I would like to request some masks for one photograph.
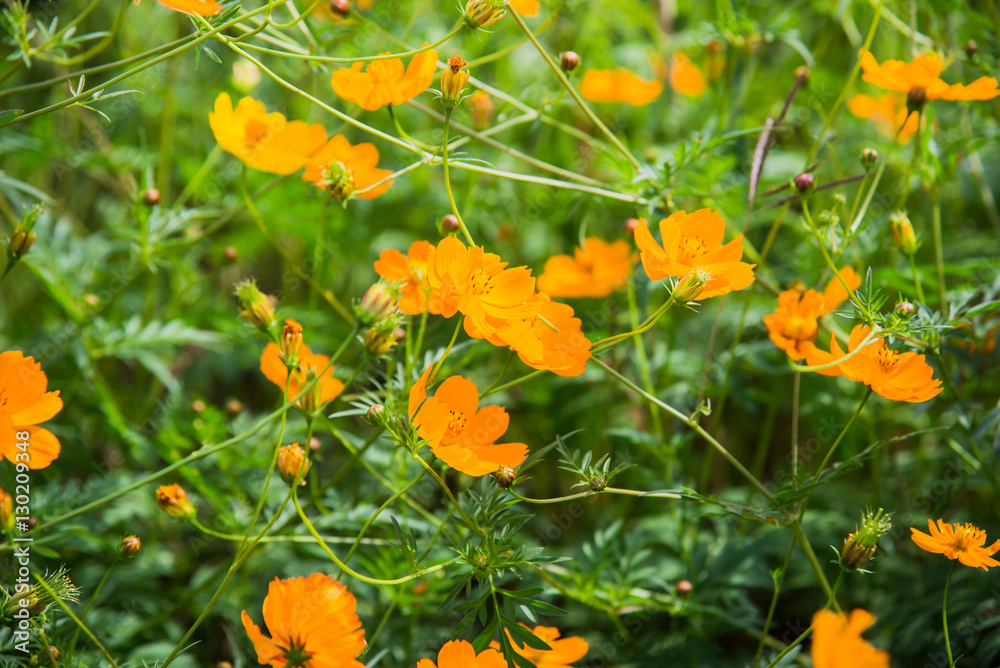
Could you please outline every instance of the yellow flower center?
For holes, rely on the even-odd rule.
[[[256,118],[252,118],[247,121],[245,128],[245,137],[247,145],[251,148],[255,148],[267,138],[270,132],[269,126],[264,122]]]
[[[816,334],[817,329],[815,320],[798,315],[794,315],[789,318],[784,328],[783,334],[787,337],[798,340],[803,340],[812,339]]]
[[[953,549],[959,552],[967,552],[972,548],[978,546],[978,540],[981,530],[970,524],[961,525],[956,523],[953,527],[954,535],[954,542],[949,546]]]
[[[883,372],[887,374],[894,370],[898,362],[898,353],[886,347],[884,347],[875,354],[875,360]]]
[[[476,268],[472,273],[470,277],[470,286],[473,294],[480,295],[485,295],[490,293],[494,287],[492,283],[492,277],[490,276],[480,268]]]
[[[680,241],[680,250],[691,259],[699,258],[707,252],[706,244],[702,239],[692,236],[684,236]]]
[[[463,414],[457,411],[450,411],[450,414],[448,426],[445,436],[447,438],[454,438],[460,435],[466,430],[468,423],[467,417]]]

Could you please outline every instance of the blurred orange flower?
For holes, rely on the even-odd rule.
[[[769,337],[775,345],[786,352],[792,360],[798,361],[803,359],[815,348],[813,343],[818,332],[818,318],[836,308],[847,299],[848,293],[838,278],[834,277],[829,282],[823,294],[811,289],[803,291],[792,289],[781,292],[778,298],[778,306],[775,312],[764,316],[763,320],[769,332]],[[845,267],[839,271],[841,277],[854,291],[860,286],[861,278],[851,267]]]
[[[241,614],[242,623],[256,651],[258,663],[276,668],[316,668],[325,667],[348,668],[365,668],[356,658],[367,646],[361,624],[356,612],[356,599],[343,585],[328,575],[316,573],[311,576],[271,581],[263,606],[263,619],[272,637],[265,636],[244,609]]]
[[[884,339],[880,337],[865,347],[852,357],[830,368],[818,371],[819,374],[834,376],[842,375],[847,378],[868,385],[876,393],[883,397],[894,401],[921,402],[931,399],[942,391],[941,381],[933,379],[933,369],[925,360],[925,356],[912,352],[899,353],[887,347]],[[831,352],[827,353],[815,348],[807,354],[807,362],[810,367],[836,362],[847,354],[839,348],[835,335],[831,340]],[[870,332],[870,327],[857,324],[849,335],[848,352],[854,352]]]
[[[160,4],[172,10],[185,13],[194,14],[206,17],[218,14],[222,8],[220,4],[214,0],[157,0]]]
[[[580,92],[583,97],[593,102],[606,103],[625,103],[635,106],[642,106],[650,103],[659,97],[663,90],[663,83],[657,80],[649,81],[641,78],[624,68],[618,68],[614,70],[597,70],[591,69],[586,72],[580,87]]]
[[[405,69],[402,60],[398,58],[372,61],[367,65],[367,71],[362,72],[365,63],[354,63],[350,69],[340,68],[333,73],[331,84],[335,93],[342,98],[356,103],[365,110],[373,111],[390,104],[402,104],[423,92],[431,85],[436,70],[437,54],[436,50],[428,50],[415,55]]]
[[[667,277],[686,277],[695,273],[705,285],[693,299],[704,299],[743,289],[754,281],[753,265],[742,262],[742,235],[722,246],[725,229],[724,220],[715,212],[706,208],[690,214],[680,210],[660,222],[662,246],[654,240],[645,221],[641,219],[634,231],[635,239],[640,251],[643,267],[651,280],[660,280]]]
[[[48,430],[36,425],[51,419],[61,410],[63,404],[59,391],[47,392],[47,376],[31,356],[26,357],[19,351],[6,351],[0,354],[0,454],[11,462],[24,463],[31,469],[45,468],[58,458],[61,448],[58,438]],[[25,448],[19,448],[18,443],[28,443]]]
[[[893,92],[889,92],[877,97],[859,94],[852,96],[848,103],[848,109],[854,115],[863,119],[871,119],[875,124],[879,134],[889,139],[895,138],[899,144],[907,144],[918,129],[919,121],[919,114],[910,112],[907,108],[905,98]],[[897,139],[897,130],[899,134]]]
[[[1000,562],[990,557],[1000,550],[1000,539],[988,547],[985,546],[987,536],[985,531],[970,524],[951,524],[939,519],[936,524],[928,518],[929,535],[911,527],[911,539],[922,549],[929,552],[943,554],[950,560],[958,559],[963,565],[988,571],[990,567],[1000,566]]]
[[[813,635],[811,656],[815,668],[889,668],[890,655],[887,651],[877,649],[861,637],[862,633],[875,623],[875,618],[864,609],[855,609],[850,614],[821,610],[815,614],[812,621]]]
[[[289,382],[289,371],[282,358],[279,345],[273,342],[267,344],[261,356],[260,369],[267,379],[284,391],[287,381],[289,385],[289,397],[298,399],[295,404],[302,407],[302,399],[299,395],[301,386],[307,384],[307,376],[310,372],[318,374],[326,368],[330,360],[329,356],[313,354],[307,345],[301,344],[298,367],[294,369]],[[332,375],[335,367],[331,366],[320,377],[318,383],[318,403],[323,404],[335,399],[343,391],[343,383]]]
[[[379,157],[378,149],[371,143],[361,143],[353,146],[339,133],[305,161],[304,180],[313,182],[320,188],[329,192],[337,199],[343,199],[353,196],[355,191],[364,189],[392,174],[390,170],[376,168]],[[355,196],[365,199],[373,199],[382,194],[392,185],[393,181],[389,180],[370,190]]]
[[[398,303],[399,309],[404,313],[410,315],[423,314],[427,309],[427,297],[430,287],[427,276],[428,272],[427,265],[434,246],[426,241],[420,240],[412,243],[405,256],[395,249],[384,249],[374,264],[375,272],[388,282],[397,284],[401,291],[401,296]]]
[[[526,266],[507,270],[507,263],[478,246],[470,248],[455,237],[446,237],[431,252],[428,264],[428,278],[431,291],[428,302],[428,312],[450,317],[460,311],[465,317],[465,327],[470,336],[476,336],[472,332],[489,333],[494,327],[492,322],[528,317],[536,311],[525,303],[533,296],[535,280]]]
[[[539,14],[540,2],[537,0],[509,0],[509,6],[520,15],[524,17],[535,17]]]
[[[560,638],[559,629],[552,627],[536,626],[531,632],[546,642],[552,648],[548,650],[530,648],[526,643],[519,647],[508,630],[507,635],[516,652],[527,659],[538,668],[569,668],[569,664],[584,658],[589,648],[588,643],[579,637]],[[493,641],[490,648],[499,649],[500,645],[497,641]]]
[[[281,113],[268,113],[262,103],[250,97],[241,98],[234,111],[230,96],[222,92],[215,101],[214,112],[209,112],[209,122],[214,135],[220,146],[243,161],[248,167],[273,174],[292,174],[300,169],[308,157],[317,151],[326,141],[325,129],[319,124],[309,125],[302,121],[287,121]]]
[[[467,378],[452,375],[440,385],[432,397],[427,396],[427,384],[432,365],[410,389],[408,411],[410,419],[420,437],[429,441],[431,450],[438,458],[453,468],[471,476],[482,476],[497,470],[502,466],[517,467],[527,457],[528,447],[522,443],[496,444],[496,440],[506,432],[510,418],[502,406],[479,407],[479,395],[476,386]]]
[[[688,97],[697,98],[704,94],[706,87],[705,77],[699,68],[691,62],[687,55],[682,52],[677,52],[671,58],[669,79],[671,87],[674,91]]]
[[[995,78],[983,76],[967,86],[962,84],[948,84],[938,77],[945,67],[940,57],[934,53],[922,54],[909,63],[896,60],[888,60],[880,65],[869,51],[861,50],[861,64],[864,72],[862,79],[883,89],[906,94],[919,90],[925,100],[990,100],[1000,95]]]
[[[568,298],[591,297],[598,298],[607,296],[624,285],[637,258],[626,242],[620,240],[608,243],[597,237],[589,237],[583,241],[583,248],[576,248],[573,255],[557,255],[549,258],[542,273],[537,282],[538,290],[551,296]]]
[[[508,668],[508,664],[499,651],[489,648],[477,655],[471,643],[463,640],[454,640],[446,643],[439,652],[436,663],[430,659],[424,658],[418,661],[416,668]]]

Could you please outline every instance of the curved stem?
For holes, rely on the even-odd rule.
[[[874,391],[869,387],[861,401],[858,405],[854,413],[824,457],[817,471],[816,475],[818,479],[835,450],[853,424],[859,416],[867,401]]]

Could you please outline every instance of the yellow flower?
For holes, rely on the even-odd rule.
[[[577,298],[582,297],[598,298],[608,296],[622,286],[632,271],[636,256],[625,241],[606,242],[596,237],[589,237],[583,241],[583,248],[576,248],[573,255],[558,255],[548,258],[543,272],[537,281],[538,291],[546,293],[552,297]]]
[[[431,84],[436,70],[437,52],[433,49],[416,54],[405,69],[402,60],[398,58],[372,61],[367,65],[367,71],[362,72],[365,63],[354,63],[351,68],[341,68],[334,72],[331,81],[334,92],[343,99],[355,102],[365,110],[373,111],[390,104],[403,104],[426,90]]]
[[[306,160],[302,179],[312,182],[338,199],[345,199],[355,195],[355,191],[367,188],[392,174],[390,170],[376,168],[380,154],[372,143],[361,143],[352,146],[342,135],[336,135],[326,144]],[[390,180],[356,196],[365,199],[373,199],[384,193],[394,182]]]
[[[672,90],[688,97],[697,98],[704,94],[706,87],[705,78],[700,69],[682,52],[677,52],[671,59],[669,79]]]
[[[625,103],[635,106],[642,106],[650,103],[659,97],[663,90],[663,83],[656,80],[648,81],[623,68],[618,68],[614,70],[587,70],[580,86],[580,92],[583,97],[593,102],[612,103]]]
[[[988,571],[989,567],[1000,566],[1000,562],[991,558],[1000,548],[1000,539],[986,548],[986,532],[970,524],[963,525],[946,523],[939,519],[936,524],[928,518],[929,535],[911,527],[911,538],[920,548],[928,552],[944,554],[950,560],[958,559],[963,565]]]
[[[292,174],[300,169],[308,158],[327,142],[325,130],[320,124],[309,125],[302,121],[286,121],[285,116],[277,112],[268,113],[262,103],[250,97],[245,97],[239,101],[234,111],[230,96],[222,92],[216,99],[214,112],[209,113],[209,122],[216,139],[221,147],[243,161],[248,167],[273,174]]]
[[[918,96],[925,100],[990,100],[1000,95],[995,78],[983,76],[967,86],[962,84],[948,84],[938,77],[945,67],[940,57],[933,53],[924,54],[917,57],[910,63],[890,59],[880,65],[869,51],[861,50],[861,64],[864,71],[863,80],[884,89],[909,95],[911,99]]]

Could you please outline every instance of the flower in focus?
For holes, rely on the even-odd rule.
[[[136,535],[129,535],[121,539],[118,546],[117,553],[120,558],[125,559],[133,558],[138,555],[141,549],[141,541]]]
[[[312,182],[338,199],[344,199],[355,196],[365,199],[373,199],[384,193],[393,184],[392,180],[386,181],[368,191],[355,195],[355,191],[365,189],[382,180],[393,173],[389,170],[377,168],[380,153],[372,143],[361,143],[353,146],[341,135],[336,135],[305,161],[305,171],[302,176],[303,180]]]
[[[476,386],[467,378],[452,376],[445,380],[430,398],[427,394],[427,381],[433,367],[429,367],[411,389],[409,396],[409,417],[419,436],[429,441],[431,450],[437,457],[453,468],[471,476],[482,476],[498,470],[503,466],[516,467],[527,457],[528,447],[522,443],[496,444],[496,440],[506,432],[510,419],[504,408],[499,406],[486,406],[479,409],[479,395]]]
[[[864,567],[873,557],[877,549],[878,540],[892,528],[891,515],[880,508],[876,511],[866,509],[862,515],[861,526],[846,537],[840,552],[840,566],[849,572],[855,572]]]
[[[531,648],[526,643],[519,647],[508,630],[506,632],[513,647],[518,654],[526,658],[538,668],[569,668],[569,664],[584,658],[589,648],[588,643],[581,638],[577,637],[560,638],[559,629],[552,627],[537,626],[531,630],[533,634],[545,641],[552,648],[547,650]],[[493,641],[490,646],[495,649],[500,649],[498,641]]]
[[[583,241],[583,248],[576,248],[573,255],[555,255],[547,260],[542,274],[537,281],[538,290],[554,297],[574,298],[585,297],[599,298],[607,296],[624,285],[625,281],[631,273],[636,257],[626,242],[619,240],[609,244],[598,237],[589,237]]]
[[[455,237],[446,237],[432,250],[428,264],[428,280],[431,290],[428,301],[428,312],[451,317],[460,311],[465,317],[465,330],[471,336],[477,336],[473,332],[488,333],[494,329],[494,322],[531,316],[535,311],[527,302],[534,293],[535,279],[531,277],[531,271],[525,267],[507,269],[507,263],[501,261],[500,257],[478,246],[470,248]]]
[[[427,311],[427,297],[430,287],[427,276],[427,267],[429,258],[434,246],[428,242],[423,240],[413,242],[405,255],[394,249],[383,250],[374,266],[376,273],[389,283],[395,283],[402,293],[397,306],[404,314],[417,315]]]
[[[813,635],[811,656],[815,668],[890,668],[889,655],[887,651],[877,649],[861,637],[861,633],[874,624],[875,618],[864,609],[855,609],[850,614],[821,610],[815,614],[812,621]]]
[[[217,15],[222,8],[220,4],[214,0],[157,0],[160,4],[172,10],[184,13],[200,15],[205,17]]]
[[[958,559],[963,565],[988,571],[989,567],[1000,566],[1000,562],[990,557],[1000,550],[1000,539],[988,547],[985,546],[987,536],[985,531],[970,524],[949,524],[940,519],[935,523],[928,518],[929,535],[911,527],[911,539],[922,549],[929,552],[943,554],[950,560]]]
[[[285,175],[294,173],[302,167],[308,157],[315,153],[326,141],[325,129],[319,124],[310,125],[302,121],[286,121],[285,116],[278,112],[268,113],[262,103],[250,97],[241,98],[234,111],[229,93],[221,93],[215,101],[214,112],[209,113],[210,126],[217,141],[222,148],[239,158],[248,167],[264,172]]]
[[[635,106],[642,106],[650,103],[659,97],[663,90],[663,83],[657,80],[649,81],[641,78],[624,68],[618,68],[614,70],[587,70],[580,86],[580,92],[583,97],[593,102],[606,103],[625,103]]]
[[[697,98],[704,94],[706,87],[705,78],[700,69],[690,61],[686,54],[677,51],[671,58],[669,73],[669,79],[671,87],[674,91],[688,97]]]
[[[909,96],[911,100],[918,95],[925,100],[990,100],[1000,95],[995,78],[984,76],[968,85],[958,84],[949,85],[939,78],[944,66],[939,56],[933,53],[924,54],[917,57],[910,63],[890,59],[880,65],[869,51],[861,50],[861,65],[864,72],[862,79],[886,90],[895,91]]]
[[[524,17],[534,17],[538,16],[540,6],[540,2],[537,0],[509,0],[510,7],[519,14]]]
[[[803,291],[792,289],[781,292],[778,298],[778,306],[774,313],[765,315],[763,319],[772,342],[787,353],[792,360],[797,361],[804,359],[814,348],[814,341],[818,332],[818,318],[835,309],[847,299],[848,293],[838,278],[834,277],[829,282],[823,294],[811,289]],[[854,290],[860,286],[861,278],[851,267],[844,267],[839,273],[841,278]]]
[[[418,661],[416,668],[508,668],[508,664],[500,652],[490,647],[477,655],[471,643],[463,640],[454,640],[445,643],[438,654],[437,663],[430,659],[424,658]]]
[[[196,515],[196,511],[189,498],[185,490],[177,484],[173,484],[159,487],[156,491],[156,500],[157,504],[163,512],[172,517],[180,519],[188,520],[192,518]]]
[[[848,379],[864,383],[881,396],[892,401],[923,402],[937,396],[942,390],[941,381],[933,378],[933,369],[925,360],[925,356],[912,352],[901,353],[888,348],[883,338],[878,338],[853,356],[830,368],[819,370],[820,374],[834,376],[842,375]],[[831,353],[815,348],[807,354],[808,366],[817,366],[832,363],[845,357],[846,353],[839,348],[835,335],[831,341]],[[856,325],[849,336],[848,353],[854,352],[871,331],[868,326]]]
[[[462,69],[469,64],[460,57],[456,56],[450,59],[442,72],[440,80],[441,92],[440,98],[443,105],[448,108],[453,108],[460,104],[463,98],[463,91],[471,75],[468,69]]]
[[[919,115],[908,110],[906,106],[906,100],[901,96],[893,92],[889,92],[877,97],[859,94],[852,96],[848,103],[848,109],[854,115],[863,119],[871,119],[875,124],[879,134],[889,139],[895,138],[899,144],[907,144],[919,127]]]
[[[62,408],[63,404],[59,391],[47,392],[47,376],[31,356],[26,357],[19,351],[6,351],[0,354],[0,454],[11,462],[24,463],[31,469],[47,468],[59,455],[61,447],[58,438],[48,430],[36,425],[54,417]],[[27,443],[26,447],[18,447],[18,443]]]
[[[365,668],[356,658],[367,646],[361,624],[356,612],[356,599],[343,585],[328,575],[316,573],[311,576],[271,581],[263,606],[263,618],[271,637],[264,635],[245,610],[241,614],[243,625],[255,649],[259,663],[277,668]]]
[[[398,58],[372,61],[367,65],[367,71],[362,72],[365,63],[354,63],[350,69],[340,68],[333,73],[331,84],[335,93],[342,98],[356,103],[365,110],[373,111],[390,104],[403,104],[426,90],[431,84],[436,70],[437,52],[433,50],[428,50],[415,55],[405,69],[402,60]]]
[[[743,289],[754,281],[753,265],[742,262],[742,235],[722,246],[725,229],[724,220],[715,212],[706,208],[690,214],[680,211],[659,222],[662,246],[654,240],[645,221],[640,221],[634,232],[644,269],[651,280],[660,280],[670,276],[682,278],[697,270],[699,274],[707,274],[707,282],[696,299],[704,299]]]
[[[299,360],[299,352],[301,348],[303,339],[302,330],[302,326],[296,321],[292,319],[286,319],[285,325],[282,329],[280,336],[280,349],[281,355],[286,367],[294,367],[298,366]]]
[[[289,398],[295,398],[297,406],[304,407],[303,399],[300,395],[300,387],[306,384],[310,371],[315,375],[326,369],[313,389],[318,388],[317,402],[321,405],[333,400],[343,391],[343,383],[333,376],[334,369],[332,365],[327,369],[330,360],[329,356],[313,354],[307,345],[302,344],[299,353],[299,366],[291,371],[291,380],[288,379],[290,371],[284,364],[278,344],[272,342],[267,344],[261,356],[260,369],[267,379],[284,391],[288,381]]]

